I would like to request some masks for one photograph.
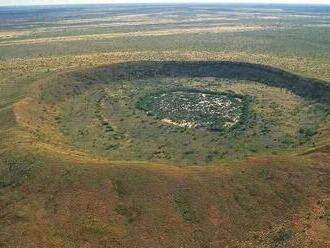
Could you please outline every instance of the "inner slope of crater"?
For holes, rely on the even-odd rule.
[[[138,62],[113,65],[73,72],[51,80],[40,96],[40,103],[53,105],[55,125],[66,143],[91,154],[115,160],[153,161],[168,162],[172,164],[199,164],[216,163],[221,160],[232,160],[254,155],[295,153],[303,149],[313,148],[317,141],[319,130],[329,112],[329,86],[323,82],[308,79],[267,66],[228,62]],[[38,139],[43,139],[43,135],[38,135]],[[48,137],[45,133],[45,143]]]

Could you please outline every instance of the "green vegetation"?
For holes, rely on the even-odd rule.
[[[216,131],[220,131],[226,128],[231,128],[241,122],[242,106],[246,103],[241,101],[245,99],[241,96],[223,92],[220,93],[216,92],[188,89],[186,90],[178,90],[159,92],[141,98],[137,101],[136,106],[141,109],[156,116],[157,119],[161,119],[166,122],[182,127],[194,128],[201,127]]]
[[[38,166],[36,162],[32,158],[28,157],[21,157],[5,155],[3,158],[0,162],[0,188],[3,188],[11,186],[14,187],[20,184],[29,177]]]
[[[272,242],[274,243],[275,247],[282,244],[286,244],[290,239],[292,236],[292,231],[284,230],[280,230],[272,236]]]

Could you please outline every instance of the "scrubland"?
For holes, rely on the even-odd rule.
[[[329,118],[330,44],[329,11],[328,7],[258,6],[187,6],[96,6],[0,8],[0,123],[0,247],[330,247],[330,223],[330,122]],[[138,99],[170,89],[215,92],[248,97],[247,109],[240,111],[241,125],[218,131],[200,127],[182,127],[163,122],[153,114],[135,107]]]

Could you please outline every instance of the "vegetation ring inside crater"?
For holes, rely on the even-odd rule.
[[[150,94],[140,98],[137,103],[137,107],[145,111],[149,114],[153,115],[162,120],[162,122],[180,127],[196,128],[200,127],[212,130],[220,130],[232,128],[240,123],[242,114],[246,100],[242,95],[226,92],[220,92],[204,91],[191,89],[189,90],[180,90],[164,91]]]

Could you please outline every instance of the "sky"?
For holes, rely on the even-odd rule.
[[[258,3],[285,3],[292,4],[290,3],[311,4],[330,4],[330,0],[203,0],[145,0],[0,0],[0,5],[36,5],[59,4],[80,4],[93,3],[97,4],[102,3],[188,3],[192,2],[207,3],[251,3],[249,2]]]

